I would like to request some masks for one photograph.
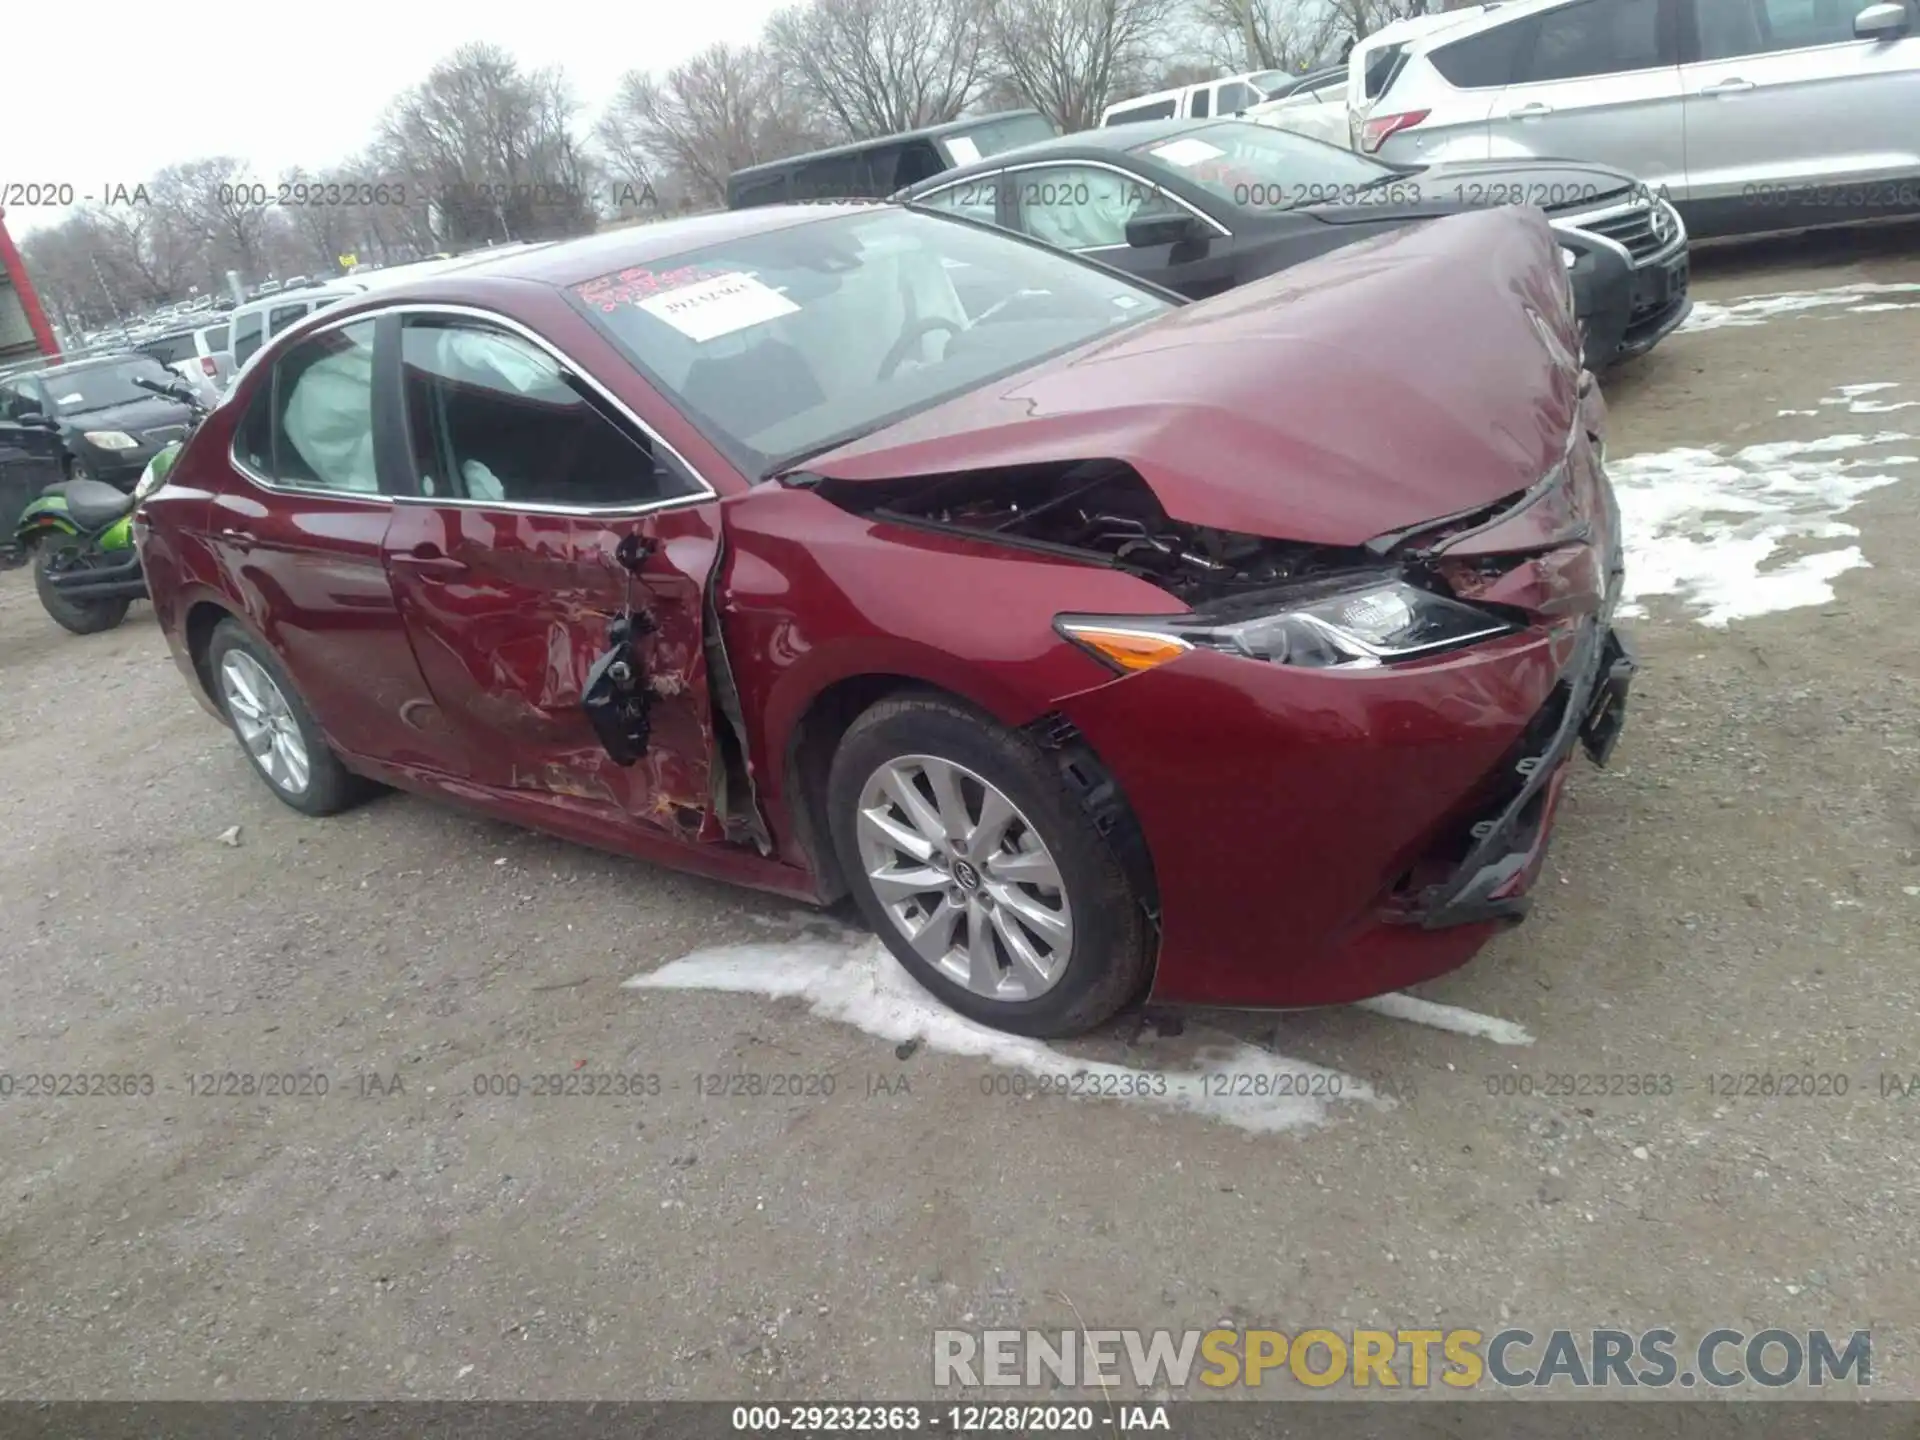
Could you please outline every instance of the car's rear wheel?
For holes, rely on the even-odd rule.
[[[346,768],[327,744],[313,716],[276,658],[235,621],[225,620],[215,630],[207,657],[219,702],[253,767],[277,797],[293,808],[314,817],[334,814],[357,802],[375,787]]]
[[[828,778],[828,809],[836,856],[866,919],[919,982],[960,1013],[996,1028],[1042,1037],[1077,1034],[1110,1018],[1138,992],[1151,963],[1151,939],[1143,910],[1115,855],[1037,747],[1024,737],[944,697],[921,694],[880,702],[856,719],[841,741]]]

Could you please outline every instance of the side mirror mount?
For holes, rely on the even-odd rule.
[[[1177,246],[1189,241],[1201,241],[1205,239],[1205,228],[1195,216],[1184,213],[1137,216],[1128,221],[1125,228],[1126,244],[1132,248],[1152,248],[1165,245]]]
[[[1872,4],[1861,10],[1854,18],[1853,31],[1856,38],[1867,40],[1891,40],[1906,33],[1911,25],[1906,5],[1897,3]]]

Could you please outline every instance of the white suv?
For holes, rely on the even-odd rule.
[[[1675,203],[1696,238],[1920,213],[1920,43],[1913,0],[1517,0],[1455,13],[1464,17],[1358,47],[1350,58],[1349,100],[1355,147],[1389,161],[1430,162],[1528,156],[1587,160],[1626,170]]]

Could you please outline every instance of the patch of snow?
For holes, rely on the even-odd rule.
[[[1203,1068],[1187,1071],[1151,1071],[1110,1063],[1078,1059],[1042,1041],[1003,1033],[964,1018],[919,986],[876,938],[843,932],[840,939],[721,946],[698,951],[623,982],[626,988],[744,993],[803,1000],[816,1015],[850,1025],[895,1044],[917,1039],[930,1049],[975,1058],[1056,1082],[1086,1075],[1085,1096],[1156,1106],[1266,1134],[1324,1123],[1332,1101],[1355,1101],[1389,1109],[1394,1103],[1357,1078],[1241,1043],[1220,1046],[1203,1056]],[[1324,1078],[1328,1096],[1216,1094],[1207,1077],[1243,1073]]]
[[[1392,1018],[1490,1040],[1498,1044],[1512,1046],[1527,1046],[1534,1044],[1534,1037],[1522,1026],[1514,1022],[1467,1009],[1425,1000],[1397,992],[1357,1002],[1355,1007]]]
[[[1813,291],[1785,292],[1744,297],[1725,303],[1696,300],[1686,321],[1679,327],[1681,332],[1699,332],[1731,327],[1761,326],[1778,317],[1838,306],[1848,306],[1848,313],[1907,308],[1918,302],[1865,302],[1865,297],[1882,294],[1920,292],[1920,283],[1860,283]]]
[[[1686,448],[1610,459],[1607,468],[1619,501],[1628,562],[1620,614],[1644,616],[1644,597],[1672,594],[1694,609],[1700,622],[1719,629],[1735,619],[1830,602],[1836,576],[1869,564],[1856,544],[1824,549],[1778,563],[1775,557],[1785,543],[1854,538],[1860,532],[1837,518],[1868,493],[1903,478],[1884,471],[1913,457],[1862,458],[1845,453],[1915,438],[1902,432],[1826,436],[1815,440],[1752,445],[1725,455],[1720,449]]]

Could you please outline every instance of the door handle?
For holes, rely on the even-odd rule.
[[[217,532],[218,538],[244,545],[249,545],[254,543],[255,538],[252,533],[235,527],[223,527]]]
[[[1700,93],[1707,96],[1738,93],[1755,89],[1755,83],[1738,78],[1731,78],[1703,88]]]
[[[1508,118],[1529,118],[1552,113],[1553,107],[1541,102],[1528,102],[1509,111]]]
[[[467,571],[468,565],[448,555],[433,541],[421,541],[407,551],[392,557],[395,561],[419,570],[428,570],[451,574]]]

